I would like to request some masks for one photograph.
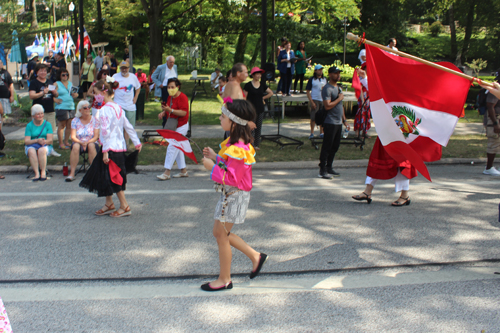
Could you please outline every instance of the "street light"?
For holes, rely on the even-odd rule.
[[[347,23],[347,17],[344,17],[343,23],[344,27],[344,48],[343,63],[345,66],[346,58],[346,27],[350,25],[350,24]],[[347,12],[346,13],[347,15]]]
[[[75,6],[72,1],[69,5],[69,11],[72,13],[70,14],[71,20],[71,25],[70,30],[72,34],[73,32],[73,12],[75,8]]]
[[[51,32],[51,24],[50,11],[49,7],[46,6],[45,9],[48,13],[49,28],[49,32]]]

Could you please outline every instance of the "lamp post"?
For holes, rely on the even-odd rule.
[[[71,13],[70,15],[71,19],[71,23],[70,30],[73,34],[73,12],[75,8],[75,6],[72,1],[71,3],[70,3],[68,8]]]
[[[350,24],[347,23],[347,17],[344,17],[343,23],[344,27],[344,50],[343,61],[343,65],[345,65],[346,61],[346,27],[350,25]],[[346,13],[347,15],[347,12]]]
[[[45,9],[48,13],[49,29],[50,34],[51,32],[51,23],[50,12],[50,8],[46,6]]]

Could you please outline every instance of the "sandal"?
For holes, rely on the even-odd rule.
[[[362,201],[366,200],[369,205],[372,201],[371,197],[371,193],[370,195],[364,192],[362,192],[365,196],[366,197],[362,197],[359,195],[352,196],[353,199],[358,201]]]
[[[398,207],[403,206],[409,206],[411,202],[410,197],[409,199],[409,195],[407,198],[404,198],[400,197],[399,199],[405,200],[405,201],[401,203],[396,200],[396,201],[392,203],[392,206]]]
[[[59,146],[59,148],[64,150],[68,150],[71,148],[68,146]]]
[[[101,216],[105,215],[110,214],[115,211],[116,208],[115,207],[113,202],[112,204],[108,206],[108,205],[105,204],[104,206],[108,208],[105,210],[101,209],[95,212],[95,215],[100,216]]]
[[[4,175],[0,175],[0,179],[5,179],[5,176]]]
[[[131,214],[131,210],[129,206],[128,206],[124,209],[120,207],[119,210],[117,210],[114,212],[110,214],[110,216],[115,218],[119,217],[130,216]],[[119,213],[120,208],[122,211],[123,209],[123,213]]]

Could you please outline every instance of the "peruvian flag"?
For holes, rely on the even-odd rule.
[[[49,34],[49,48],[50,50],[54,50],[55,48],[54,39],[51,32]]]
[[[169,145],[173,145],[173,147],[180,149],[183,153],[197,164],[198,164],[196,157],[193,152],[188,138],[177,132],[170,130],[163,129],[161,130],[157,130],[158,133],[168,141]]]
[[[462,112],[470,85],[469,81],[461,77],[407,58],[399,57],[372,46],[366,44],[368,79],[371,111],[379,138],[387,153],[398,163],[409,162],[426,178],[430,181],[430,176],[424,163],[441,159],[441,146],[446,146],[453,132],[459,117]],[[458,68],[451,63],[443,62],[438,64],[459,72]]]

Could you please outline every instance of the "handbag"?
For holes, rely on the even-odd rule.
[[[82,82],[83,81],[87,81],[89,72],[92,66],[92,64],[91,64],[88,69],[87,74],[83,74],[81,77]]]
[[[324,122],[326,118],[328,112],[325,110],[324,106],[320,106],[322,107],[316,112],[315,117],[315,121],[316,125],[320,126],[323,125]]]
[[[165,129],[169,130],[176,131],[178,124],[178,120],[177,118],[173,118],[170,116],[169,116],[165,125]],[[173,97],[171,97],[170,105],[170,109],[172,107],[173,99]]]

